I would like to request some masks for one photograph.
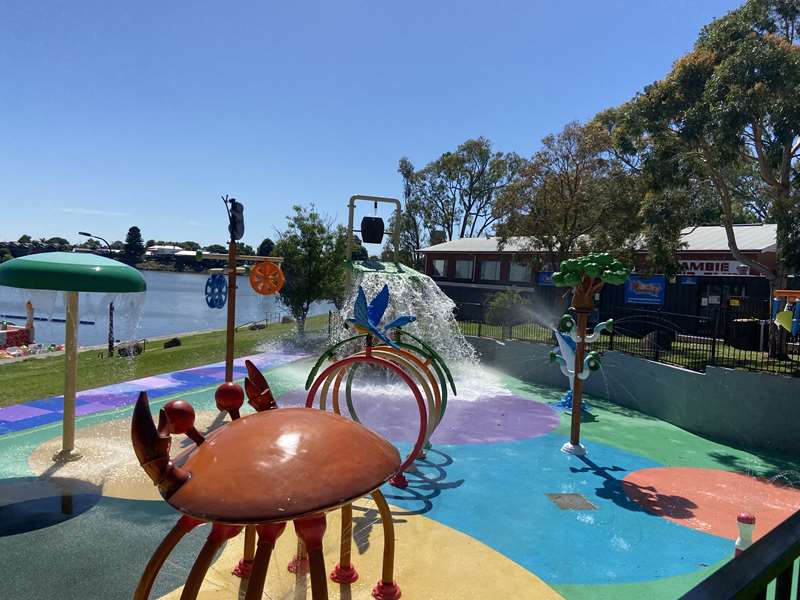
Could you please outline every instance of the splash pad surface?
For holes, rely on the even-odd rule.
[[[732,556],[731,528],[740,509],[765,515],[756,528],[756,538],[800,507],[800,494],[786,485],[791,476],[775,477],[798,466],[715,444],[657,420],[592,398],[593,416],[582,424],[589,457],[566,456],[558,450],[568,437],[568,417],[547,405],[561,396],[561,390],[530,385],[481,367],[473,386],[452,399],[425,459],[416,461],[405,490],[384,486],[398,532],[396,577],[406,596],[460,600],[479,597],[552,598],[675,598]],[[137,464],[130,445],[130,404],[142,387],[150,392],[154,411],[175,396],[190,401],[198,411],[198,426],[205,431],[223,422],[214,406],[213,389],[221,375],[218,364],[84,392],[85,415],[78,418],[78,443],[85,459],[55,467],[49,458],[60,443],[56,398],[18,406],[15,419],[6,419],[0,443],[0,545],[9,575],[1,595],[17,598],[81,598],[129,598],[148,556],[178,517],[160,498]],[[362,421],[408,452],[414,437],[413,403],[388,388],[355,387],[353,397]],[[350,587],[330,585],[331,598],[369,599],[381,553],[376,508],[364,499],[355,506],[354,562],[364,576]],[[281,407],[303,403],[303,383],[311,361],[289,354],[259,358]],[[153,598],[176,598],[206,532],[201,527],[180,544],[156,583]],[[241,581],[229,573],[241,549],[241,538],[230,542],[209,571],[201,598],[235,598]],[[284,570],[295,544],[293,535],[282,536],[267,583],[269,598],[295,597],[290,591],[308,583]],[[336,562],[337,524],[331,520],[326,538],[328,564]]]

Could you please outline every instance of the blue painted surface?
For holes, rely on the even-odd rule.
[[[651,460],[594,442],[590,446],[590,460],[601,470],[595,470],[580,459],[560,453],[560,447],[567,439],[562,435],[550,434],[531,440],[488,445],[437,446],[429,455],[430,466],[420,466],[423,479],[410,473],[408,490],[386,488],[385,493],[391,504],[420,513],[474,537],[528,569],[550,584],[604,584],[643,581],[689,573],[728,557],[733,549],[730,540],[699,532],[649,514],[628,498],[623,489],[621,480],[632,471],[661,465]],[[562,510],[547,497],[545,493],[580,493],[596,506],[598,510]]]

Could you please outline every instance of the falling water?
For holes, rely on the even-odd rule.
[[[434,348],[446,361],[456,363],[477,362],[475,351],[462,335],[455,317],[455,304],[436,284],[429,276],[405,268],[400,274],[392,265],[390,270],[354,270],[351,292],[347,296],[347,300],[340,313],[346,317],[352,317],[358,286],[363,288],[368,301],[377,295],[385,284],[389,285],[390,296],[389,305],[383,319],[383,325],[401,315],[413,315],[418,318],[403,329],[419,337]],[[339,326],[334,329],[333,340],[341,340],[352,335],[352,331],[345,329],[340,319]]]

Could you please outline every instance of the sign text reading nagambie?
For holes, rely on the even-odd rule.
[[[684,275],[711,276],[752,276],[749,267],[737,261],[717,260],[689,260],[680,260],[680,265],[681,269],[679,274]]]

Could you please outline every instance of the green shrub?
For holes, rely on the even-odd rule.
[[[531,313],[529,303],[516,291],[509,290],[496,293],[492,297],[487,304],[486,322],[495,325],[499,325],[510,326],[523,323],[530,320]]]

